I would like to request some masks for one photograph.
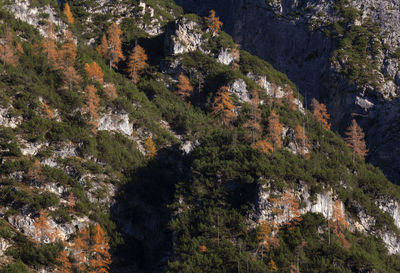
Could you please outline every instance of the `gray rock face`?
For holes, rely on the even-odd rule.
[[[129,116],[128,114],[118,114],[108,113],[103,115],[102,115],[99,120],[98,128],[97,128],[100,132],[100,130],[113,131],[119,132],[128,136],[131,136],[133,132],[132,122],[130,121]]]
[[[201,26],[196,22],[185,17],[184,17],[176,21],[174,28],[167,29],[167,37],[171,37],[165,40],[165,50],[167,55],[176,55],[185,53],[197,50],[200,50],[204,52],[201,46],[206,42],[206,41],[201,30]]]
[[[249,91],[248,93],[246,82],[242,79],[236,79],[229,87],[229,92],[234,95],[236,95],[239,99],[240,101],[245,102],[249,102],[250,100]]]
[[[320,213],[328,220],[334,219],[334,211],[338,209],[341,215],[345,216],[348,226],[351,231],[357,230],[361,232],[367,233],[381,238],[388,248],[389,253],[394,254],[400,254],[400,238],[392,231],[387,230],[381,231],[376,231],[374,227],[376,219],[368,214],[361,208],[357,211],[357,218],[352,217],[345,211],[343,202],[337,199],[331,191],[317,194],[312,202],[309,191],[306,185],[300,185],[296,190],[292,192],[294,200],[302,200],[303,205],[299,210],[299,216],[308,213],[306,212]],[[276,202],[271,197],[271,193],[275,196],[282,196],[281,192],[270,192],[264,187],[260,187],[255,213],[251,216],[254,223],[264,220],[276,223],[280,225],[297,216],[292,213],[290,202]],[[400,207],[397,201],[384,199],[378,202],[380,208],[384,211],[389,213],[394,219],[396,226],[400,226]],[[278,209],[280,213],[275,213]]]
[[[395,0],[352,0],[352,5],[360,10],[362,15],[355,25],[360,25],[370,19],[379,25],[383,43],[388,47],[378,52],[374,57],[377,64],[375,78],[379,85],[378,90],[371,86],[354,86],[340,73],[346,64],[331,61],[331,56],[336,47],[335,42],[316,28],[313,30],[309,27],[318,21],[326,25],[337,20],[333,6],[335,0],[298,1],[294,0],[270,1],[256,0],[252,1],[238,0],[204,1],[188,0],[176,0],[186,9],[204,16],[213,8],[224,23],[224,30],[231,34],[236,42],[244,49],[268,61],[294,81],[306,99],[306,106],[313,97],[326,104],[331,115],[331,122],[333,129],[343,133],[354,117],[366,133],[369,152],[368,160],[382,169],[387,177],[396,183],[400,183],[400,153],[396,150],[400,145],[398,120],[400,119],[400,114],[397,110],[400,82],[399,61],[393,54],[400,44],[400,2]]]

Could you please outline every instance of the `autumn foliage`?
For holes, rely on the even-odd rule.
[[[189,79],[184,75],[181,73],[179,76],[178,80],[178,84],[177,86],[178,90],[177,93],[185,100],[189,97],[191,96],[191,92],[193,91],[193,87],[190,83]]]
[[[97,47],[97,51],[103,58],[108,59],[108,42],[105,34],[104,36],[103,34],[101,44]]]
[[[54,111],[45,103],[43,103],[42,108],[43,106],[42,110],[46,115],[48,118],[53,119],[54,115]]]
[[[107,96],[110,98],[114,99],[115,98],[118,96],[116,88],[114,84],[112,83],[109,83],[105,84],[103,88],[106,95]]]
[[[273,152],[273,145],[269,142],[266,140],[260,140],[256,142],[252,145],[252,147],[260,152],[267,154]]]
[[[352,148],[354,155],[359,156],[357,157],[364,158],[367,154],[368,152],[365,141],[364,139],[365,135],[362,129],[357,123],[354,119],[353,119],[351,124],[345,133],[346,135],[345,141],[350,148]]]
[[[1,43],[0,46],[0,59],[3,63],[3,65],[8,64],[15,67],[18,63],[18,57],[16,54],[16,50],[13,44],[13,35],[11,31],[7,29],[5,36],[6,37],[1,37],[5,40],[2,45]]]
[[[109,65],[110,67],[117,68],[118,62],[125,59],[125,56],[123,55],[121,38],[122,32],[118,25],[115,22],[109,27],[108,32],[108,53]],[[103,44],[101,47],[103,48]]]
[[[156,148],[154,143],[151,137],[148,137],[145,142],[144,144],[146,153],[146,156],[149,158],[154,158],[156,155]]]
[[[95,86],[89,84],[86,88],[86,98],[87,96],[86,105],[90,115],[91,119],[89,123],[93,126],[92,132],[95,133],[98,125],[98,120],[99,118],[98,111],[100,104],[100,100],[97,94],[97,90]]]
[[[36,235],[41,239],[39,240],[43,240],[47,239],[52,240],[54,237],[53,233],[51,232],[51,228],[49,223],[48,220],[48,213],[46,212],[42,209],[41,211],[40,209],[40,216],[34,219],[34,223],[35,231]]]
[[[90,63],[92,64],[85,64],[85,70],[90,80],[94,82],[98,82],[102,84],[103,84],[103,80],[104,74],[101,69],[99,65],[95,62]]]
[[[267,130],[270,138],[273,144],[274,150],[279,149],[282,145],[282,135],[283,125],[279,122],[279,117],[274,110],[272,110],[270,115],[268,118],[268,126]]]
[[[261,220],[258,225],[257,238],[259,242],[259,246],[261,247],[261,256],[263,256],[264,252],[269,252],[271,248],[275,248],[279,246],[279,238],[275,237],[275,235],[277,232],[279,228],[278,227],[275,223],[271,223],[266,220]]]
[[[342,212],[342,208],[340,202],[336,200],[332,217],[333,219],[329,221],[329,225],[330,225],[335,235],[339,238],[341,243],[343,247],[348,248],[350,248],[350,242],[346,239],[344,234],[343,231],[348,228],[349,225],[345,217]]]
[[[307,158],[309,157],[309,153],[310,145],[307,137],[302,126],[298,125],[296,127],[295,134],[295,138],[296,142],[299,152],[303,157]]]
[[[147,56],[144,49],[139,45],[136,45],[133,50],[130,56],[129,55],[128,70],[129,76],[134,84],[137,84],[139,80],[139,77],[143,72],[147,64],[148,57]]]
[[[330,117],[330,116],[327,112],[326,106],[322,103],[319,103],[316,99],[312,99],[311,106],[313,115],[323,126],[326,130],[329,130],[330,129],[330,125],[328,121]]]
[[[71,24],[75,23],[74,22],[73,14],[72,13],[70,7],[68,3],[66,3],[64,9],[64,14],[66,15],[68,23]]]
[[[223,24],[218,17],[215,16],[216,14],[214,10],[210,10],[209,15],[209,16],[205,18],[208,24],[209,29],[214,33],[214,34],[219,32]]]
[[[109,247],[108,239],[104,230],[97,223],[94,229],[93,244],[91,247],[90,252],[91,252],[90,267],[91,268],[90,272],[103,273],[107,273],[109,269],[109,265],[111,264],[111,256],[108,251]]]
[[[46,30],[47,37],[43,40],[42,41],[43,54],[47,57],[48,61],[56,68],[58,68],[58,54],[57,47],[55,41],[55,35],[54,24],[49,21]]]
[[[222,86],[218,91],[215,97],[214,102],[212,106],[212,114],[215,115],[221,116],[224,124],[227,125],[235,119],[237,115],[234,111],[235,108],[230,97],[229,91],[227,86]]]
[[[60,252],[58,257],[57,258],[56,273],[72,273],[72,265],[69,259],[68,255],[68,251],[64,250]]]

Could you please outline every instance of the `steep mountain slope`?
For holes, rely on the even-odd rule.
[[[397,139],[398,123],[399,67],[399,32],[398,17],[399,3],[395,1],[359,1],[355,0],[309,1],[256,1],[228,0],[212,1],[178,0],[177,2],[190,11],[197,12],[202,15],[206,15],[210,9],[215,9],[225,23],[224,28],[243,48],[273,64],[276,68],[285,73],[294,81],[303,95],[310,101],[313,97],[327,104],[334,128],[342,132],[349,125],[352,118],[356,118],[367,133],[367,140],[370,152],[368,158],[370,162],[382,169],[389,179],[396,183],[400,180],[400,162]]]
[[[186,13],[172,1],[70,1],[70,10],[56,1],[29,1],[9,0],[0,2],[0,42],[1,46],[0,83],[0,133],[1,159],[0,176],[0,272],[250,272],[398,272],[400,268],[400,189],[388,181],[380,171],[355,155],[337,134],[324,127],[320,120],[303,107],[303,99],[292,82],[268,63],[240,49],[227,34],[218,30],[218,21],[215,17],[205,18]],[[119,42],[113,38],[118,31],[115,22],[120,26],[123,58],[112,62],[118,51],[108,51]],[[140,52],[141,46],[148,57],[146,69],[132,69],[132,63],[140,64],[143,53],[129,59],[130,52]],[[106,55],[102,50],[103,34],[106,38]]]

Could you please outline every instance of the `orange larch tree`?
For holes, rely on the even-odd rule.
[[[266,140],[260,140],[256,142],[251,146],[255,149],[261,152],[267,154],[271,154],[269,153],[273,152],[273,145],[269,142]]]
[[[104,85],[104,91],[105,93],[108,97],[113,99],[117,97],[118,96],[116,88],[114,84],[112,83],[108,83]]]
[[[104,58],[107,59],[109,58],[108,53],[109,53],[108,42],[105,34],[104,36],[103,34],[101,44],[96,48],[97,52]]]
[[[187,77],[181,73],[179,76],[178,80],[177,89],[178,87],[177,93],[185,100],[189,97],[191,96],[191,92],[193,91],[193,87]]]
[[[274,110],[272,110],[270,115],[268,118],[268,126],[267,130],[273,144],[274,150],[279,149],[282,145],[282,137],[283,125],[279,122],[279,117]]]
[[[64,250],[62,250],[57,258],[57,262],[58,264],[56,266],[56,273],[72,273],[72,265],[68,257],[68,251]]]
[[[316,99],[312,99],[311,105],[312,111],[313,114],[320,123],[322,123],[323,127],[327,130],[331,129],[330,128],[330,125],[328,121],[330,117],[330,116],[327,112],[326,106],[322,103],[319,103]]]
[[[288,209],[285,210],[287,220],[284,224],[288,225],[292,227],[293,227],[298,224],[302,221],[302,218],[299,210],[299,206],[300,206],[299,202],[292,191],[286,191],[282,196],[280,200],[279,201],[280,205],[284,206]]]
[[[24,54],[24,50],[23,47],[21,43],[18,43],[16,47],[16,49],[19,54],[19,55],[23,55]]]
[[[145,142],[144,144],[146,153],[146,156],[150,158],[154,158],[156,155],[156,147],[151,137],[148,137]]]
[[[73,35],[71,31],[67,30],[64,34],[64,42],[61,48],[61,50],[59,56],[60,63],[64,69],[65,69],[74,65],[75,63],[76,58],[77,54],[77,49]]]
[[[5,34],[5,37],[1,37],[5,40],[4,44],[0,44],[0,60],[2,60],[3,64],[3,65],[8,64],[12,66],[16,67],[18,63],[18,57],[16,54],[16,50],[13,45],[13,35],[11,31],[7,30]]]
[[[205,18],[208,24],[209,30],[210,28],[214,35],[215,34],[219,32],[223,24],[218,17],[215,16],[216,14],[214,10],[210,10],[209,15],[209,16]]]
[[[37,236],[38,236],[40,240],[45,240],[46,238],[50,240],[51,241],[54,237],[51,231],[51,228],[49,223],[48,222],[48,213],[46,212],[42,209],[41,211],[40,209],[40,216],[34,219],[35,220],[34,222],[35,232]]]
[[[122,45],[121,38],[122,32],[118,25],[114,22],[109,28],[108,31],[108,41],[109,57],[109,62],[110,70],[112,67],[117,68],[118,63],[120,60],[124,60],[125,58],[122,51]]]
[[[329,225],[330,225],[335,235],[341,240],[342,246],[346,248],[350,248],[350,242],[346,239],[344,234],[343,231],[348,228],[349,225],[345,217],[342,212],[342,208],[340,202],[337,200],[335,200],[335,204],[333,213],[332,217],[333,219],[329,221]]]
[[[86,259],[86,254],[87,256],[89,249],[88,242],[90,235],[89,237],[89,232],[87,228],[86,227],[81,230],[78,233],[76,237],[73,242],[74,250],[75,263],[75,267],[80,271],[78,272],[84,272],[87,266],[86,264],[87,260]]]
[[[296,111],[297,110],[297,106],[295,102],[294,92],[292,88],[290,86],[286,86],[286,98],[289,109]]]
[[[129,76],[134,84],[137,84],[139,80],[139,77],[143,72],[147,65],[146,61],[147,62],[148,58],[146,54],[144,49],[139,45],[136,45],[133,50],[129,57],[128,68],[128,70]]]
[[[85,64],[85,70],[87,74],[87,75],[91,81],[96,82],[103,84],[103,80],[104,74],[101,69],[99,65],[95,62],[90,63],[92,64]]]
[[[357,123],[354,119],[353,119],[351,124],[347,130],[345,134],[346,134],[346,136],[345,140],[348,146],[353,149],[353,154],[359,157],[360,158],[365,158],[368,152],[365,141],[364,139],[365,135],[362,129]]]
[[[70,7],[68,3],[66,3],[64,9],[64,14],[66,15],[68,23],[71,24],[75,23],[74,22],[73,14],[72,13]]]
[[[109,246],[108,239],[104,230],[97,223],[94,229],[93,245],[90,250],[91,254],[90,264],[91,272],[96,273],[108,273],[109,267],[111,263],[111,256],[109,253]]]
[[[73,193],[74,192],[70,192],[67,198],[67,205],[70,211],[71,214],[72,212],[73,214],[74,210],[76,204],[75,197]]]
[[[277,232],[279,228],[278,227],[275,223],[271,223],[266,220],[261,220],[258,224],[257,237],[259,244],[261,248],[261,256],[264,256],[264,251],[269,252],[271,248],[275,248],[279,246],[280,240],[279,242],[279,238],[275,237],[275,235]]]
[[[73,66],[69,66],[63,71],[64,79],[70,89],[72,88],[73,84],[77,84],[81,82],[82,80],[82,78],[78,73]]]
[[[42,107],[43,105],[43,107],[42,111],[46,114],[48,118],[53,119],[54,115],[54,112],[44,101]]]
[[[93,126],[92,131],[94,133],[95,133],[98,125],[98,120],[99,118],[98,111],[100,104],[100,100],[97,94],[97,90],[95,86],[89,84],[86,88],[86,96],[87,98],[86,105],[90,115],[91,119],[89,123]]]
[[[55,42],[56,34],[55,36],[54,24],[49,21],[48,20],[48,24],[46,30],[47,37],[42,41],[43,54],[47,57],[48,61],[52,63],[55,67],[56,68],[58,68],[58,54],[57,47]]]
[[[309,154],[310,145],[307,137],[302,126],[298,125],[296,127],[295,134],[295,138],[298,149],[300,153],[303,157],[307,157]]]
[[[237,114],[234,112],[235,106],[234,106],[230,97],[229,90],[227,86],[222,86],[218,91],[214,99],[214,102],[212,106],[212,114],[221,116],[224,124],[227,125],[236,118]]]

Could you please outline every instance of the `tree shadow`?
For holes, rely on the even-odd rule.
[[[115,258],[112,265],[112,271],[123,272],[161,272],[167,263],[169,258],[172,254],[172,235],[168,228],[168,224],[170,220],[170,211],[167,206],[172,202],[174,196],[175,184],[184,178],[186,172],[183,164],[184,158],[178,146],[171,147],[160,150],[155,158],[149,161],[147,165],[134,171],[126,183],[119,190],[115,202],[111,208],[111,216],[123,238],[124,244],[117,246],[114,255]]]

